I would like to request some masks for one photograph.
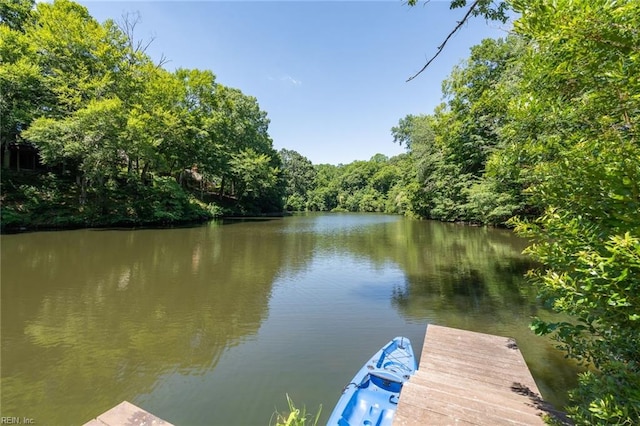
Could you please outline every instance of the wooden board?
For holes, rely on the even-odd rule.
[[[82,426],[169,426],[173,425],[124,400],[123,402],[95,418]]]
[[[418,371],[403,387],[394,421],[395,426],[426,425],[544,425],[543,415],[555,413],[543,400],[514,339],[444,327],[430,324],[427,328]]]

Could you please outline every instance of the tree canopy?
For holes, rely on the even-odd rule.
[[[640,224],[640,143],[638,139],[640,52],[640,5],[637,1],[575,0],[541,1],[513,0],[510,4],[519,17],[514,23],[514,34],[502,41],[487,40],[472,48],[470,58],[454,70],[442,86],[446,101],[430,115],[404,117],[393,130],[394,140],[406,146],[414,161],[420,191],[423,216],[447,220],[475,220],[487,223],[502,223],[509,218],[516,231],[532,240],[527,252],[544,266],[530,273],[543,299],[552,309],[570,315],[571,321],[552,323],[536,319],[531,327],[540,334],[550,334],[570,356],[593,367],[581,377],[579,387],[571,393],[570,417],[579,424],[637,424],[640,420]],[[467,3],[452,1],[452,8]]]
[[[281,163],[268,132],[269,120],[255,98],[217,82],[212,70],[181,69],[171,72],[154,63],[144,50],[144,44],[133,39],[135,22],[97,22],[83,6],[68,0],[57,0],[52,3],[2,2],[0,89],[3,95],[0,110],[3,117],[0,131],[5,169],[9,166],[12,147],[29,144],[37,148],[40,163],[57,177],[75,182],[79,209],[88,223],[107,220],[118,222],[163,221],[171,218],[172,213],[162,209],[150,215],[134,208],[118,212],[113,200],[124,197],[131,203],[142,196],[155,198],[154,188],[170,186],[176,198],[191,185],[199,199],[185,200],[184,208],[205,216],[221,210],[217,203],[242,212],[280,211],[283,187],[280,171]],[[2,218],[10,220],[23,211],[4,209]],[[30,210],[27,202],[21,208]]]

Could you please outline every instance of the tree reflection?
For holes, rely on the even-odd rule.
[[[213,371],[226,351],[256,336],[267,316],[275,282],[293,282],[302,276],[313,276],[312,265],[324,264],[316,259],[345,259],[346,264],[370,265],[373,271],[402,270],[397,283],[375,283],[375,302],[385,305],[388,292],[393,292],[388,303],[409,323],[436,323],[475,331],[514,336],[531,365],[541,390],[557,388],[557,381],[570,379],[557,373],[564,369],[548,342],[536,340],[527,327],[530,316],[538,311],[534,291],[521,278],[531,264],[520,254],[525,243],[507,231],[410,220],[390,215],[301,215],[289,218],[179,229],[124,231],[78,231],[2,236],[2,415],[26,415],[50,424],[82,423],[120,401],[153,392],[167,376],[203,377]],[[371,303],[372,291],[348,293],[351,300],[339,302],[352,307]],[[348,283],[358,271],[342,270],[336,276]],[[334,323],[341,321],[340,315],[328,306],[327,314]],[[320,291],[330,292],[333,287],[324,285]]]
[[[197,375],[214,368],[224,350],[255,334],[266,314],[271,286],[280,269],[285,248],[259,236],[266,230],[256,229],[251,232],[221,232],[220,227],[173,230],[111,231],[85,231],[14,236],[22,240],[18,245],[3,245],[2,338],[3,413],[26,414],[56,424],[85,421],[117,402],[151,390],[163,375],[174,371]],[[34,244],[26,244],[30,236],[38,241]]]

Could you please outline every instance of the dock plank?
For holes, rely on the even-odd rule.
[[[442,347],[432,347],[428,349],[428,353],[434,356],[449,357],[447,358],[465,360],[471,358],[477,359],[479,361],[490,363],[494,363],[506,366],[521,366],[524,362],[524,360],[511,356],[500,356],[505,354],[504,349],[500,348],[500,352],[495,351],[486,351],[482,352],[478,351],[471,354],[464,353],[465,348],[461,345],[458,345],[460,352],[450,353],[448,346],[446,349]]]
[[[435,389],[431,388],[426,390],[420,389],[421,392],[410,392],[407,396],[403,395],[407,404],[419,407],[428,406],[430,411],[459,420],[463,420],[472,424],[498,424],[521,425],[529,425],[539,423],[540,419],[533,413],[529,413],[518,410],[512,410],[485,404],[484,401],[473,401],[466,399],[460,399],[453,395],[440,392]]]
[[[426,385],[414,384],[422,388],[419,393],[420,397],[411,401],[412,393],[406,396],[409,403],[420,404],[427,402],[426,399],[440,403],[453,404],[450,408],[450,412],[457,410],[464,412],[468,412],[473,414],[480,413],[488,419],[493,417],[518,419],[523,418],[527,420],[524,422],[529,424],[535,419],[530,419],[531,416],[537,416],[537,412],[533,409],[530,403],[528,409],[523,409],[523,402],[525,405],[529,402],[521,399],[515,400],[511,399],[509,394],[492,392],[480,394],[456,387],[450,387],[442,384],[432,385]]]
[[[425,426],[424,419],[429,417],[431,424],[441,426],[455,425],[466,426],[472,425],[474,424],[463,419],[459,419],[448,415],[442,414],[432,410],[425,409],[421,407],[411,406],[405,406],[402,411],[398,410],[395,415],[394,420],[394,426]]]
[[[485,369],[482,365],[464,364],[459,364],[451,362],[446,362],[446,360],[431,360],[423,364],[424,371],[431,370],[438,372],[451,370],[450,376],[466,382],[471,381],[476,381],[500,387],[511,387],[514,383],[518,383],[531,389],[536,388],[534,380],[523,376],[516,371],[510,370],[501,371],[489,368]]]
[[[544,402],[514,339],[429,324],[427,329],[418,371],[403,387],[394,422],[395,426],[428,425],[544,425],[543,415],[549,414],[548,406]]]
[[[427,376],[417,375],[411,379],[411,383],[417,385],[425,387],[427,389],[434,389],[438,392],[447,393],[453,397],[460,399],[464,399],[474,401],[481,401],[488,406],[492,406],[507,407],[511,409],[517,410],[522,408],[522,404],[533,404],[537,401],[532,401],[528,395],[518,394],[520,397],[514,397],[512,388],[507,390],[498,388],[494,386],[471,381],[463,382],[459,380],[451,380],[451,376],[445,374],[433,373]]]
[[[82,426],[157,426],[173,426],[172,424],[159,418],[127,401],[124,401],[119,404],[86,423]]]

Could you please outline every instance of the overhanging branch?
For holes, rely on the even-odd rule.
[[[480,0],[475,0],[466,13],[462,20],[458,22],[457,26],[451,31],[442,44],[438,46],[437,51],[417,73],[407,79],[406,82],[413,80],[415,78],[428,68],[428,67],[439,55],[443,50],[445,46],[449,40],[462,26],[468,19],[478,4]]]

